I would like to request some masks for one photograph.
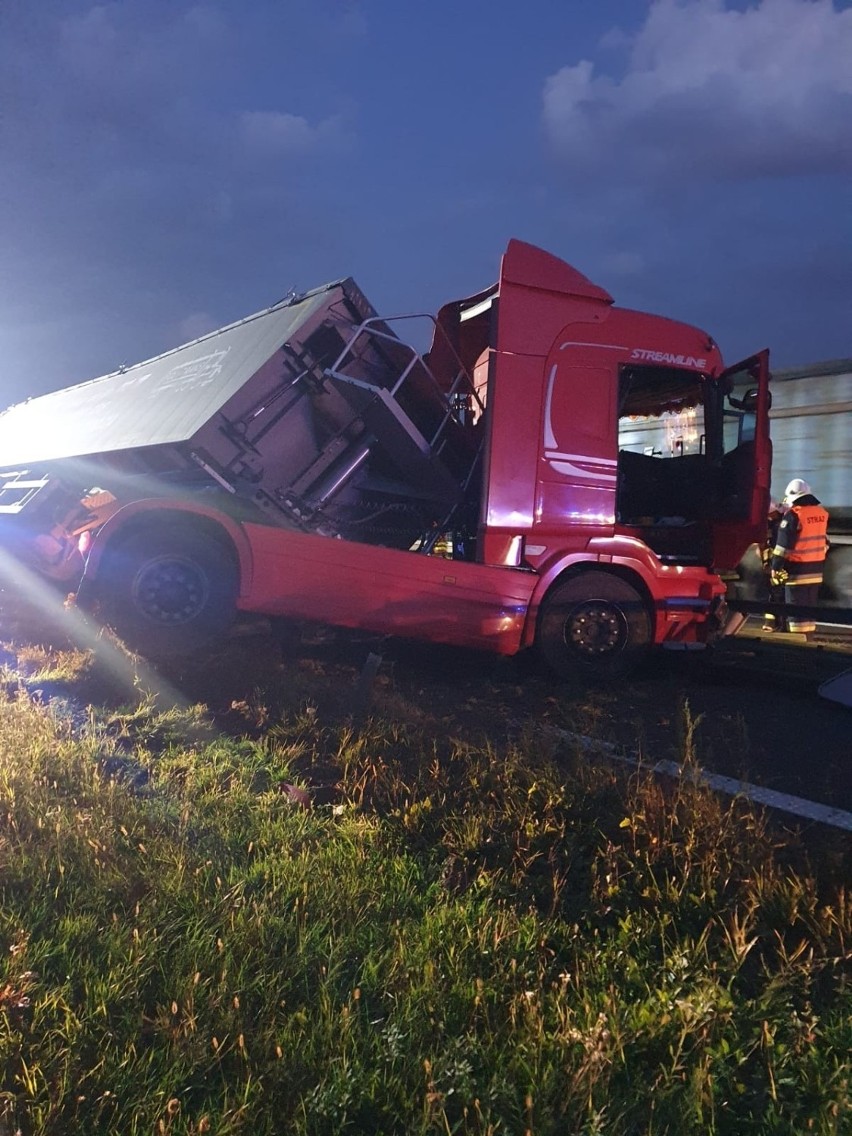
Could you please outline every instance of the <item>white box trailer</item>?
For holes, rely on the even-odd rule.
[[[830,513],[829,536],[831,543],[826,569],[824,598],[833,605],[852,608],[852,358],[813,363],[803,367],[773,372],[771,386],[770,432],[772,441],[772,497],[779,502],[787,485],[793,478],[804,478]],[[757,558],[752,553],[744,571],[753,580]]]

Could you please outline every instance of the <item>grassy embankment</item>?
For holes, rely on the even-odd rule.
[[[11,688],[0,699],[0,1020],[2,1133],[436,1133],[738,1134],[850,1133],[850,990],[844,975],[852,941],[852,914],[826,857],[809,866],[801,846],[740,801],[723,801],[686,783],[665,785],[559,753],[533,737],[500,750],[431,740],[410,727],[371,721],[358,732],[305,710],[267,727],[258,741],[221,737],[200,711],[157,711],[150,703],[104,720],[81,741]],[[282,787],[316,765],[339,784],[329,804],[308,808]],[[694,738],[687,722],[682,757],[689,762]],[[150,772],[144,785],[129,783],[140,766]]]

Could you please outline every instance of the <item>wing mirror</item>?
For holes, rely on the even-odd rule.
[[[728,393],[728,401],[735,408],[751,414],[756,413],[758,406],[759,392],[758,388],[749,388],[744,393],[742,398],[735,398],[732,394]],[[767,392],[767,408],[771,408],[771,392]]]

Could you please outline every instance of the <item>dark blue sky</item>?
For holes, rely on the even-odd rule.
[[[715,335],[729,360],[769,345],[777,368],[852,354],[852,8],[849,0],[594,0],[529,0],[525,3],[376,0],[121,0],[100,4],[70,0],[3,0],[0,15],[0,405],[137,361],[270,304],[287,293],[351,274],[383,315],[436,309],[444,300],[476,291],[496,279],[501,252],[512,235],[547,247],[612,292],[617,302],[696,323]]]

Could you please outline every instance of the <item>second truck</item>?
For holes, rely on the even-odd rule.
[[[9,563],[57,581],[141,652],[154,655],[194,650],[225,632],[240,612],[313,621],[512,655],[534,646],[560,674],[621,674],[649,647],[700,648],[724,632],[727,615],[722,577],[765,532],[770,480],[768,352],[726,369],[714,340],[696,327],[615,306],[611,296],[572,267],[537,247],[512,239],[503,257],[499,282],[476,295],[446,304],[431,321],[431,347],[421,355],[395,334],[394,321],[380,318],[350,278],[313,290],[139,365],[14,406],[0,416],[0,540]]]

